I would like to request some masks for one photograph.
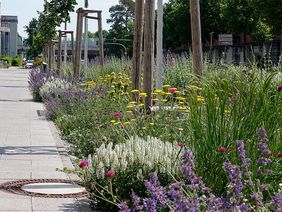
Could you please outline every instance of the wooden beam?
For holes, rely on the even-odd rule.
[[[196,76],[200,77],[202,75],[203,69],[203,56],[202,49],[201,32],[200,13],[200,9],[199,0],[190,0],[190,11],[191,21],[192,41],[192,52],[193,66],[193,70],[196,75]]]
[[[57,70],[60,75],[61,70],[61,66],[62,52],[61,42],[62,38],[62,34],[60,30],[57,32],[59,32],[58,45],[58,51],[57,66]]]
[[[88,16],[84,16],[89,19],[99,20],[99,18],[98,17]]]
[[[142,67],[141,60],[142,62],[142,48],[143,34],[144,14],[144,0],[136,0],[135,3],[135,23],[134,34],[133,53],[133,61],[132,80],[132,90],[136,90],[134,89],[140,90],[140,79]],[[133,94],[133,98],[137,101],[138,97]]]
[[[100,61],[100,65],[103,66],[104,62],[104,49],[103,38],[102,23],[102,12],[98,12],[98,25],[99,41],[99,51]]]
[[[75,47],[74,62],[73,71],[74,69],[74,79],[78,81],[79,79],[80,73],[81,55],[81,43],[82,37],[83,19],[83,14],[81,12],[77,12],[77,19],[76,36],[76,43]],[[78,11],[79,11],[83,8],[79,8]]]
[[[144,72],[143,70],[144,75],[143,80],[144,90],[147,94],[149,96],[145,98],[145,108],[148,112],[149,111],[152,104],[152,100],[151,102],[152,96],[151,97],[152,89],[152,74],[153,70],[154,54],[154,17],[155,13],[154,12],[155,0],[146,0],[145,3],[145,12],[144,19],[145,23],[144,28]]]

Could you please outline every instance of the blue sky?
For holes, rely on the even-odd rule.
[[[34,17],[38,17],[37,11],[42,11],[43,7],[43,0],[0,0],[1,4],[1,15],[13,15],[18,16],[19,23],[18,24],[18,31],[21,36],[26,37],[26,33],[24,31],[24,26],[28,24],[30,20]],[[89,0],[89,7],[96,9],[100,9],[104,12],[102,13],[103,19],[103,28],[108,29],[110,25],[106,24],[106,19],[110,16],[108,11],[111,6],[117,4],[119,0]],[[71,17],[71,22],[68,29],[71,30],[75,30],[76,14],[72,12]],[[93,32],[97,31],[97,22],[90,20],[89,27],[89,31]],[[84,0],[77,0],[78,4],[76,8],[84,6]],[[164,0],[165,3],[169,0]]]

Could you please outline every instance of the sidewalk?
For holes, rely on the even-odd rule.
[[[58,153],[64,150],[58,138],[58,134],[54,126],[42,116],[43,105],[32,101],[32,97],[29,92],[27,79],[29,70],[13,69],[8,70],[0,70],[0,183],[22,179],[69,179],[76,180],[77,176],[71,176],[56,170],[65,167],[71,168],[71,163],[68,157]],[[71,198],[59,198],[57,199],[32,197],[12,194],[0,191],[0,211],[81,211],[83,212],[90,211],[83,203],[86,199],[78,200]]]

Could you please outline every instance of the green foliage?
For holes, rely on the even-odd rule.
[[[2,56],[0,59],[1,61],[6,62],[7,62],[8,67],[11,66],[12,66],[12,62],[13,58],[8,56]]]
[[[12,62],[11,65],[14,66],[22,66],[22,59],[18,56],[12,58]]]

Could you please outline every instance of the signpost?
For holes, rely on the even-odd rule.
[[[218,35],[219,45],[226,46],[230,45],[231,47],[233,44],[233,35],[231,34],[220,34]]]

